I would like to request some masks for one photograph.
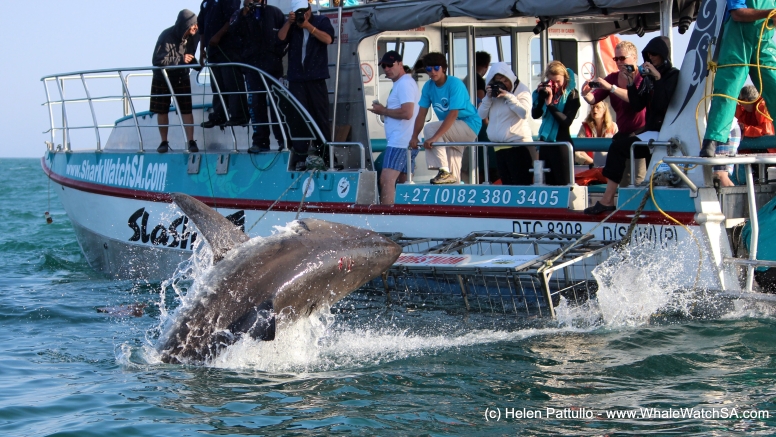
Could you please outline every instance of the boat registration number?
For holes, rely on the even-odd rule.
[[[418,186],[397,184],[396,204],[460,205],[480,206],[526,207],[547,208],[568,208],[569,202],[569,189],[557,187],[508,187],[495,185],[479,186],[454,185],[442,186]]]

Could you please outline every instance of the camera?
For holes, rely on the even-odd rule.
[[[308,9],[306,8],[301,8],[295,11],[295,23],[300,25],[304,23],[305,19],[305,13],[306,13]]]
[[[262,7],[263,7],[263,2],[259,1],[255,1],[255,2],[249,4],[248,7],[251,12]]]
[[[632,73],[636,70],[635,69],[633,65],[626,64],[624,66],[627,72]]]
[[[552,89],[554,85],[553,81],[552,80],[548,80],[539,84],[538,89],[538,94],[540,98],[544,99],[548,97],[550,93],[547,89],[548,88]]]
[[[601,88],[601,84],[599,82],[593,81],[589,81],[588,84],[589,88],[594,89],[596,89]]]
[[[643,76],[645,76],[649,74],[649,70],[644,66],[643,65],[638,67],[639,73]]]
[[[501,90],[507,91],[506,86],[500,82],[496,81],[495,81],[490,84],[491,90],[491,97],[495,98],[499,96]]]

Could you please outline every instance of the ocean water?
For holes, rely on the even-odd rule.
[[[365,435],[699,435],[775,435],[776,418],[776,324],[770,304],[750,304],[687,294],[677,300],[664,281],[650,280],[650,275],[663,277],[661,268],[641,269],[615,264],[602,273],[610,287],[601,290],[601,304],[583,308],[562,308],[558,319],[528,326],[485,315],[465,315],[387,306],[379,295],[360,293],[342,304],[340,312],[300,324],[273,343],[239,342],[207,367],[156,364],[149,349],[166,309],[174,308],[177,297],[169,288],[161,298],[161,284],[107,280],[87,266],[62,206],[36,160],[1,159],[0,164],[0,342],[0,436]],[[117,317],[98,312],[99,307],[146,303],[142,317]],[[45,224],[44,211],[51,211],[53,224]]]

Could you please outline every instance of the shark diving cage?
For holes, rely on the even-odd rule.
[[[387,301],[410,307],[445,310],[455,312],[461,311],[530,318],[555,316],[555,309],[564,298],[571,305],[581,304],[594,297],[597,290],[597,283],[592,274],[594,268],[608,258],[616,243],[590,239],[580,234],[552,234],[496,232],[474,232],[462,238],[446,239],[410,238],[398,233],[385,234],[403,247],[403,253],[390,270],[369,284],[376,291],[383,290]]]

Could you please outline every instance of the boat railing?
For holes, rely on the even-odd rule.
[[[630,186],[636,186],[636,161],[634,151],[635,147],[639,146],[660,147],[666,147],[670,156],[678,147],[677,143],[669,141],[637,141],[632,143],[630,149]],[[683,181],[691,183],[683,172],[681,176],[679,176]]]
[[[532,146],[549,147],[561,147],[566,149],[568,153],[569,183],[573,184],[575,179],[574,168],[574,150],[572,145],[568,142],[547,142],[535,141],[533,142],[516,143],[476,142],[448,142],[444,143],[440,142],[433,144],[433,147],[454,147],[458,146],[469,147],[480,147],[483,151],[483,160],[484,168],[487,169],[489,165],[487,149],[494,147],[528,147]],[[407,164],[407,168],[411,168],[412,150],[408,148],[406,154]],[[483,175],[483,185],[490,184],[488,171],[486,170]],[[414,184],[411,172],[407,176],[406,184]]]
[[[759,227],[752,165],[764,166],[770,164],[776,164],[776,155],[739,155],[737,156],[724,156],[705,158],[680,156],[663,158],[663,162],[667,164],[671,170],[686,182],[694,192],[698,190],[697,186],[692,184],[678,165],[718,166],[734,164],[745,167],[746,188],[749,211],[749,218],[751,226],[751,238],[749,249],[748,259],[725,257],[723,262],[745,266],[747,270],[746,281],[746,292],[752,293],[755,266],[776,266],[776,264],[763,261],[757,259],[759,232]]]
[[[139,153],[144,151],[144,143],[141,129],[150,125],[140,123],[139,118],[148,114],[137,110],[136,101],[151,101],[150,84],[145,93],[132,93],[130,89],[130,78],[152,77],[155,71],[162,73],[169,92],[158,96],[170,96],[174,107],[170,109],[177,112],[179,97],[190,96],[193,100],[201,97],[203,110],[209,106],[204,102],[207,95],[218,99],[225,108],[225,97],[236,94],[250,96],[271,94],[273,98],[268,98],[269,110],[276,116],[267,123],[247,123],[243,125],[252,127],[280,125],[284,143],[290,144],[290,140],[323,140],[323,135],[306,110],[277,79],[255,67],[239,63],[206,64],[204,73],[215,89],[215,93],[203,89],[201,93],[175,93],[169,78],[168,71],[194,68],[189,65],[162,67],[142,67],[80,71],[42,77],[47,99],[44,104],[49,110],[50,127],[45,133],[50,134],[49,150],[56,151],[57,135],[62,134],[62,149],[67,152],[72,151],[71,140],[73,131],[94,130],[96,150],[101,151],[104,147],[100,130],[125,128],[134,129],[137,137]],[[222,92],[215,76],[209,73],[209,68],[232,67],[255,70],[261,78],[265,90]],[[96,104],[121,102],[123,116],[114,118],[115,122],[111,124],[99,123],[98,119],[105,115],[98,112]],[[119,79],[119,91],[115,87],[96,95],[90,86],[96,80]],[[282,113],[289,110],[297,111],[305,126],[291,128]],[[83,118],[83,111],[73,105],[87,105],[86,115],[92,122],[73,126],[69,117],[75,112]],[[166,126],[179,128],[186,139],[186,127],[198,128],[199,124],[186,124],[179,116],[179,122],[170,121]],[[237,152],[237,138],[231,125],[232,151]],[[65,85],[72,81],[80,82],[79,91]],[[278,101],[281,97],[287,103],[282,110]],[[128,116],[133,122],[125,125],[118,121],[124,121]],[[58,97],[52,93],[53,88],[58,93]],[[196,81],[204,88],[206,84]],[[225,116],[229,121],[229,115],[227,110]],[[66,94],[76,94],[75,98]]]

